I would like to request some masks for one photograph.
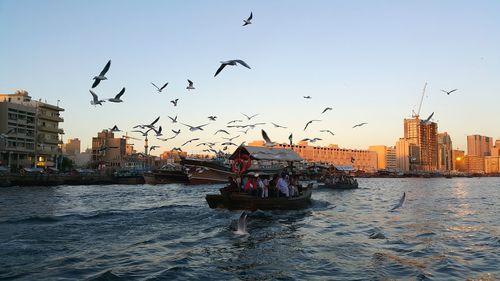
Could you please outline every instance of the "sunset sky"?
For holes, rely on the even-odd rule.
[[[0,93],[13,93],[18,89],[27,90],[34,99],[41,99],[64,108],[64,139],[80,138],[84,149],[91,146],[91,139],[98,131],[116,126],[125,131],[131,131],[134,125],[150,123],[159,115],[165,138],[172,135],[171,129],[181,129],[181,134],[174,140],[163,142],[150,136],[150,145],[160,145],[157,154],[197,137],[204,141],[225,141],[213,132],[225,128],[227,121],[246,118],[241,114],[260,114],[251,121],[268,123],[244,134],[228,128],[237,143],[261,139],[260,128],[265,129],[273,141],[285,142],[292,131],[295,141],[308,137],[323,138],[316,145],[336,144],[344,148],[367,149],[369,145],[393,145],[403,134],[403,119],[411,116],[412,110],[417,110],[424,84],[428,83],[420,115],[425,119],[434,111],[433,121],[438,123],[438,131],[450,133],[455,148],[466,150],[466,135],[477,134],[500,138],[498,119],[500,99],[500,1],[202,1],[56,1],[0,0]],[[111,98],[126,86],[122,104],[105,103],[102,107],[90,105],[92,78],[99,73],[109,59],[113,61],[106,80],[94,89],[100,98]],[[214,79],[214,74],[222,60],[242,59],[252,67],[228,66]],[[171,123],[167,116],[177,116],[179,121],[192,125],[209,124],[204,131],[191,132],[183,125]],[[157,93],[150,82],[157,84],[169,83],[163,93]],[[190,153],[202,151],[194,143],[183,148]],[[251,11],[253,15],[252,25],[241,26]],[[187,79],[194,81],[195,91],[186,91]],[[304,126],[310,119],[321,119],[304,131]],[[289,127],[285,129],[274,128],[270,121]],[[440,90],[459,89],[448,96]],[[169,101],[179,97],[178,107],[174,107]],[[352,129],[353,124],[368,122],[365,126]],[[333,131],[335,136],[320,132],[323,128]],[[208,121],[210,115],[219,116],[216,122]],[[327,105],[334,110],[320,114]],[[134,141],[140,151],[143,141]],[[128,134],[142,139],[138,133]]]

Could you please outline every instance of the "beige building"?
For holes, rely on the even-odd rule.
[[[486,156],[485,159],[484,169],[485,173],[490,174],[496,174],[500,173],[500,156],[496,155],[498,156]]]
[[[63,154],[68,155],[75,155],[80,153],[81,149],[81,141],[77,138],[73,139],[69,139],[64,145],[63,143]]]
[[[491,150],[493,147],[493,139],[490,137],[483,136],[479,135],[471,135],[467,136],[467,155],[474,156],[490,156],[491,154]]]
[[[169,163],[180,162],[181,158],[186,158],[187,156],[187,152],[181,151],[182,152],[176,151],[165,151],[159,155],[161,160],[165,160]]]
[[[424,122],[417,117],[409,119],[404,119],[404,138],[408,140],[409,143],[415,145],[419,150],[415,150],[413,147],[410,151],[410,171],[435,171],[437,168],[438,159],[437,130],[437,123],[433,122]]]
[[[92,137],[92,166],[95,168],[117,168],[121,167],[125,157],[126,153],[127,142],[126,138],[115,138],[113,133],[107,130],[102,130],[104,131],[98,133],[97,137]]]
[[[396,147],[389,147],[382,145],[378,145],[376,146],[369,146],[368,150],[373,151],[377,153],[377,169],[380,170],[394,171],[397,170],[397,162]]]
[[[444,172],[450,171],[453,170],[453,153],[451,137],[445,132],[443,133],[439,133],[438,136],[438,165],[437,167],[439,171]]]
[[[65,110],[57,106],[39,101],[34,101],[26,91],[21,90],[11,94],[0,94],[0,132],[4,133],[10,130],[14,130],[4,141],[0,140],[0,150],[2,165],[19,168],[21,167],[57,167],[59,162],[62,160],[61,153],[61,143],[60,136],[65,132],[59,127],[59,123],[65,121],[60,116],[60,112]]]
[[[340,148],[336,145],[330,145],[327,147],[321,147],[311,146],[305,141],[300,141],[297,145],[281,144],[276,145],[275,147],[292,149],[297,153],[305,160],[309,162],[326,163],[341,166],[352,166],[354,170],[363,171],[370,173],[373,173],[377,171],[377,155],[374,151],[351,149],[344,149]],[[264,142],[260,140],[254,141],[248,144],[250,146],[264,146]]]
[[[464,158],[464,163],[465,171],[469,173],[484,173],[485,171],[485,157],[472,155],[466,155]]]

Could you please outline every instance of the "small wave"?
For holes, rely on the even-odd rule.
[[[112,270],[108,270],[86,279],[84,280],[89,281],[109,281],[120,280],[124,280],[124,279],[117,275],[113,273],[112,274]]]
[[[2,223],[12,224],[19,223],[52,223],[59,222],[60,220],[60,218],[55,216],[32,216],[34,217],[30,217],[17,220],[9,220],[1,222]]]

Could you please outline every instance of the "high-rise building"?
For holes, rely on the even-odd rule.
[[[373,151],[377,153],[377,169],[380,170],[394,171],[397,170],[397,165],[396,148],[394,147],[389,147],[382,145],[379,145],[375,146],[369,146],[368,150]]]
[[[59,127],[59,123],[65,121],[60,116],[60,112],[65,110],[56,105],[52,105],[45,102],[37,101],[32,100],[28,93],[22,89],[12,94],[0,94],[0,131],[1,133],[10,132],[4,141],[0,140],[0,154],[2,165],[5,165],[18,168],[23,167],[57,167],[61,159],[61,146],[62,142],[59,137],[65,132]]]
[[[327,147],[311,146],[305,141],[301,141],[297,145],[281,144],[276,145],[275,147],[292,149],[297,153],[305,160],[309,162],[326,163],[341,166],[351,166],[356,170],[372,173],[377,171],[377,154],[373,151],[353,149],[344,149],[340,148],[336,145],[331,145]],[[254,141],[248,144],[250,146],[264,146],[264,142],[259,140],[258,141]]]
[[[425,122],[416,117],[409,119],[404,119],[404,137],[409,143],[417,147],[419,149],[410,149],[410,171],[435,171],[437,168],[438,157],[437,148],[437,123],[433,122]]]
[[[490,137],[483,136],[479,135],[471,135],[467,136],[467,154],[471,156],[490,156],[491,154],[491,150],[493,147],[493,139]]]
[[[69,139],[63,146],[63,153],[66,155],[71,155],[73,156],[80,153],[81,145],[81,141],[77,138],[73,138],[75,139]]]
[[[123,162],[124,157],[126,154],[127,141],[126,138],[115,138],[114,133],[107,130],[102,130],[104,131],[98,133],[97,137],[92,137],[92,166],[101,168],[114,167],[121,167]]]
[[[445,132],[443,133],[438,133],[438,167],[437,167],[439,171],[449,171],[453,170],[453,153],[451,137]]]

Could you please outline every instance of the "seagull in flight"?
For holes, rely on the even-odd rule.
[[[12,128],[10,128],[7,132],[0,134],[0,138],[4,140],[8,137],[8,135],[14,132],[15,132],[16,129]]]
[[[246,19],[248,20],[243,20],[244,22],[243,26],[245,26],[249,24],[252,24],[251,21],[253,17],[253,13],[251,12],[250,16]]]
[[[303,98],[307,99],[311,99],[313,97],[309,96],[303,96]]]
[[[307,122],[304,128],[304,132],[306,130],[310,123],[311,125],[312,122],[323,121],[321,120],[311,120]]]
[[[178,98],[174,100],[169,101],[174,105],[174,107],[177,106],[177,103],[179,99]]]
[[[231,121],[230,121],[226,124],[229,124],[239,122],[244,122],[241,120],[233,120]]]
[[[157,89],[158,93],[162,93],[160,92],[169,84],[168,82],[164,84],[161,88],[156,85],[152,82],[150,83]]]
[[[208,123],[206,124],[201,125],[197,126],[191,126],[187,124],[181,123],[181,124],[186,126],[189,127],[190,132],[191,131],[203,130],[202,126],[203,127],[205,126],[208,125]]]
[[[149,128],[154,128],[154,124],[159,121],[160,117],[159,115],[154,121],[149,124],[145,125],[137,125],[132,128],[142,128],[140,129]]]
[[[450,91],[442,90],[441,91],[447,94],[448,95],[449,95],[454,92],[458,90],[459,89],[454,89]]]
[[[216,121],[217,117],[218,116],[208,116],[208,119],[212,121]]]
[[[249,120],[250,120],[255,117],[259,115],[260,114],[255,114],[251,116],[249,116],[243,113],[240,114],[242,114]]]
[[[272,121],[271,124],[272,124],[277,128],[283,128],[285,129],[288,128],[274,123]]]
[[[199,138],[195,138],[191,139],[182,144],[181,146],[183,146],[191,142],[199,140]]]
[[[323,140],[320,138],[316,138],[316,137],[312,139],[306,138],[301,141],[311,141],[309,142],[313,143],[319,140]]]
[[[352,128],[360,127],[369,123],[364,122],[362,123],[360,123],[353,126]]]
[[[326,107],[322,112],[322,114],[329,110],[332,110],[332,107]]]
[[[176,118],[173,118],[169,116],[168,117],[170,120],[171,118],[172,123],[177,123],[177,116],[174,117]]]
[[[162,136],[162,126],[159,126],[159,128],[157,131],[155,128],[151,128],[156,134],[157,137]]]
[[[220,144],[226,146],[231,145],[238,146],[238,145],[234,143],[229,141],[230,142],[225,142]]]
[[[331,134],[333,137],[335,135],[332,131],[328,130],[320,130],[320,132],[327,132]]]
[[[263,129],[261,130],[262,136],[265,142],[265,146],[270,147],[275,146],[276,144],[276,143],[271,141],[266,132]]]
[[[250,128],[245,129],[247,130],[241,130],[237,132],[240,132],[246,134],[247,134],[250,129]]]
[[[219,62],[221,63],[221,65],[217,70],[214,76],[215,78],[224,68],[224,67],[228,65],[235,66],[238,64],[239,64],[249,69],[251,69],[251,68],[247,63],[242,60],[240,60],[236,59],[236,60],[223,61]]]
[[[241,136],[239,134],[238,136],[230,138],[226,138],[222,137],[224,139],[230,141],[228,142],[232,142],[232,140],[237,138]]]
[[[116,126],[118,125],[114,125],[114,127],[109,129],[111,132],[121,132],[121,130]]]
[[[218,130],[213,134],[215,135],[220,132],[223,133],[228,134],[226,135],[230,135],[226,130],[220,129]]]
[[[122,95],[123,95],[125,91],[125,87],[113,98],[108,99],[108,101],[112,102],[117,103],[123,102],[124,101],[120,99]]]
[[[174,151],[182,152],[182,149],[177,147],[175,147],[171,149],[172,153]]]
[[[104,100],[99,100],[97,94],[96,94],[91,90],[89,90],[93,97],[93,99],[90,103],[95,106],[96,104],[97,106],[97,104],[102,106],[102,103],[106,101]]]
[[[430,113],[430,115],[427,119],[422,121],[423,124],[426,124],[430,121],[434,114],[434,113],[433,111],[431,115]]]
[[[95,80],[93,84],[92,83],[92,88],[95,88],[101,81],[102,80],[107,80],[107,76],[106,78],[105,75],[109,69],[111,64],[111,60],[109,60],[103,69],[97,77],[96,75],[93,79]]]
[[[192,85],[195,84],[190,80],[189,79],[187,80],[189,84],[189,85],[185,88],[189,90],[193,90],[196,88]]]
[[[179,133],[180,135],[181,130],[179,129],[176,131],[172,129],[171,131],[175,134],[176,134],[176,137]]]
[[[156,150],[155,149],[160,147],[161,146],[154,145],[150,147],[149,151],[151,152],[152,150]]]

